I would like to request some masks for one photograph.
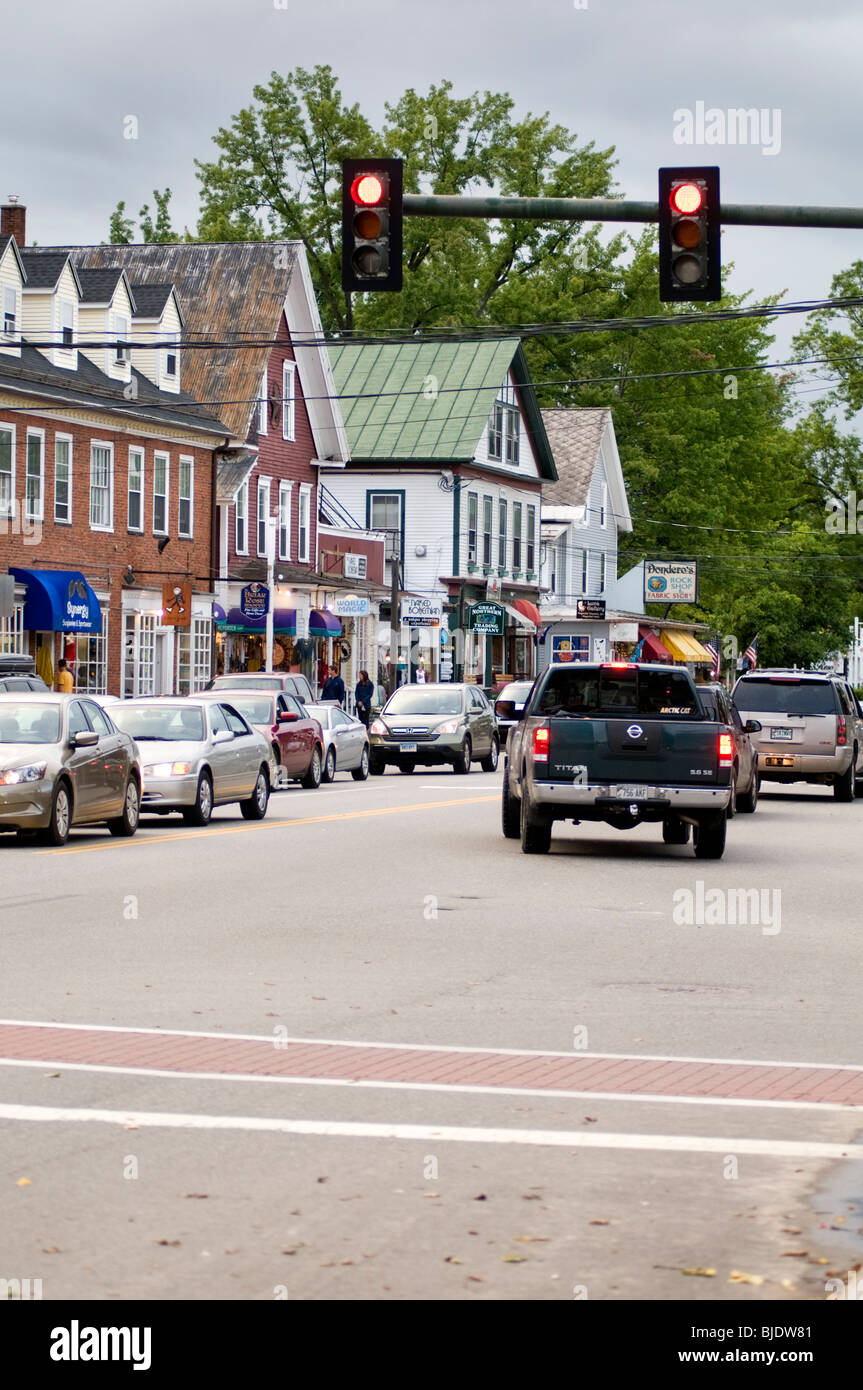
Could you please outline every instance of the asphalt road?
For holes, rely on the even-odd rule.
[[[0,1278],[41,1278],[44,1298],[267,1299],[701,1299],[824,1298],[827,1277],[845,1277],[863,1251],[862,1109],[825,1101],[818,1077],[862,1064],[859,854],[863,804],[837,805],[829,793],[795,788],[764,795],[757,813],[732,822],[723,861],[695,861],[690,847],[663,847],[657,828],[556,827],[551,855],[531,858],[499,834],[500,775],[419,771],[411,778],[397,775],[275,795],[266,822],[248,825],[229,807],[203,832],[151,819],[129,843],[78,831],[61,851],[0,842],[0,1019],[93,1027],[42,1033],[27,1062],[0,1038]],[[685,1094],[683,1061],[669,1063],[649,1095],[622,1082],[593,1096],[573,1085],[542,1094],[540,1052],[560,1059],[602,1056],[760,1062],[771,1086],[781,1062],[822,1067],[801,1098]],[[300,1039],[413,1047],[416,1061],[383,1049],[335,1049],[328,1076],[257,1075],[207,1059],[251,1047],[245,1039]],[[767,920],[711,922],[705,903],[727,916],[732,889],[756,890]],[[513,1061],[511,1085],[478,1084],[477,1059],[457,1049],[488,1049],[489,1064]],[[176,1034],[177,1058],[166,1063],[147,1030]],[[435,1080],[428,1049],[449,1049],[446,1080]],[[344,1056],[357,1057],[363,1080],[345,1078]]]

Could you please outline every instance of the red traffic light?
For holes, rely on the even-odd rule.
[[[367,206],[373,206],[381,202],[384,196],[384,185],[382,179],[376,175],[367,173],[358,176],[351,182],[350,195],[354,202]]]
[[[691,215],[698,212],[702,207],[704,200],[704,192],[696,183],[687,182],[677,185],[671,192],[670,203],[673,211],[683,215]]]

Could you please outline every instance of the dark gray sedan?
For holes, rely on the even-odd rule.
[[[497,769],[500,743],[495,714],[482,689],[469,683],[428,683],[403,686],[394,692],[370,727],[370,771],[374,776],[383,773],[387,764],[396,766],[404,773],[412,773],[417,765],[451,764],[455,773],[469,773],[473,759],[478,759],[484,772]]]
[[[39,692],[28,695],[0,694],[0,830],[15,830],[22,837],[36,830],[50,844],[63,845],[72,827],[105,823],[114,836],[133,836],[138,826],[142,775],[135,741],[118,729],[100,705],[84,697]]]

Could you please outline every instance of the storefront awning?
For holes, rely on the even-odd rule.
[[[678,661],[713,665],[713,657],[702,644],[690,634],[680,631],[661,630],[661,635],[663,643]]]
[[[266,617],[252,618],[243,614],[241,608],[235,607],[228,610],[223,621],[216,620],[217,629],[230,633],[262,636],[266,634]],[[294,636],[296,632],[296,614],[294,609],[275,608],[273,614],[274,624],[273,629],[275,634]]]
[[[508,611],[512,612],[513,610],[523,618],[536,627],[540,626],[542,622],[541,614],[537,606],[529,600],[523,599],[516,599],[511,606],[508,606]]]
[[[101,631],[102,617],[98,598],[80,572],[39,570],[10,567],[9,572],[20,582],[27,586],[23,617],[24,630],[78,633],[97,633]]]
[[[326,610],[312,610],[309,619],[309,635],[315,637],[339,637],[342,633],[342,626],[340,620]]]
[[[639,627],[639,639],[643,644],[641,648],[641,660],[652,661],[667,664],[673,662],[672,654],[649,628]]]

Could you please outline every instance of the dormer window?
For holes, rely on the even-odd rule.
[[[488,459],[493,462],[503,462],[512,466],[519,466],[519,438],[520,418],[513,387],[506,383],[501,390],[501,397],[493,405],[488,424]]]
[[[165,366],[165,373],[168,378],[175,379],[177,374],[177,353],[175,348],[171,348],[166,351]]]
[[[130,360],[129,347],[130,326],[128,318],[122,315],[114,315],[114,330],[116,338],[114,363],[119,366],[127,364]]]
[[[60,300],[60,345],[64,351],[72,351],[74,340],[74,306],[72,302],[67,300]]]
[[[10,286],[5,286],[3,292],[3,337],[10,339],[15,338],[16,334],[17,308],[17,296],[15,288]]]

